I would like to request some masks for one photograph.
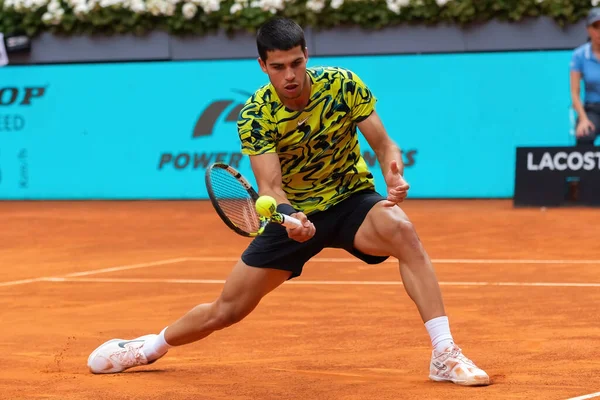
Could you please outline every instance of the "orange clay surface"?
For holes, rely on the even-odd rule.
[[[305,266],[304,275],[271,292],[247,319],[200,342],[173,349],[157,363],[115,375],[92,375],[86,368],[87,356],[101,343],[112,338],[130,338],[158,331],[197,304],[212,301],[219,293],[233,263],[249,241],[229,231],[206,201],[171,202],[0,202],[0,319],[3,326],[0,343],[0,399],[196,399],[259,400],[514,399],[565,399],[600,392],[600,209],[513,209],[511,201],[439,201],[409,200],[402,206],[414,222],[439,276],[454,337],[466,354],[491,375],[493,385],[476,389],[428,381],[430,341],[419,315],[403,288],[395,261],[373,266],[364,265],[341,250],[326,250]]]

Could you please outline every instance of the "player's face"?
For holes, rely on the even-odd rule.
[[[587,31],[588,29],[588,34],[593,44],[600,45],[600,21],[598,21],[593,24],[589,26],[588,25]]]
[[[308,56],[306,48],[303,51],[300,45],[292,49],[284,51],[280,50],[276,50],[267,52],[267,58],[263,63],[263,59],[259,59],[259,63],[263,71],[268,74],[270,81],[275,88],[279,96],[291,100],[296,99],[302,96],[307,79],[306,70],[306,65]]]

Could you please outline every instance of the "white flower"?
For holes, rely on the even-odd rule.
[[[149,11],[152,15],[157,16],[163,15],[166,16],[173,16],[176,10],[176,6],[173,4],[164,0],[147,0],[146,5],[148,13]],[[141,7],[141,4],[136,4],[136,7]]]
[[[75,6],[73,11],[76,16],[80,17],[84,15],[89,14],[89,10],[90,11],[87,5],[88,4],[82,3],[84,4],[79,4]]]
[[[213,12],[219,11],[220,7],[220,0],[199,0],[200,5],[206,14],[209,14]]]
[[[86,5],[87,7],[87,2],[84,0],[67,0],[67,4],[73,8],[76,8],[77,6]]]
[[[325,1],[323,0],[308,0],[306,4],[307,9],[314,12],[321,12],[325,5]]]
[[[410,0],[386,0],[386,4],[388,9],[393,12],[397,14],[401,13],[401,8],[409,6]]]
[[[336,9],[340,8],[344,3],[344,0],[331,0],[331,8]]]
[[[237,3],[236,3],[232,5],[230,9],[230,14],[235,14],[240,11],[244,8],[241,4]]]
[[[57,10],[61,8],[60,4],[55,0],[50,0],[52,1],[48,4],[48,8],[47,9],[49,13],[54,14]]]
[[[593,7],[599,6],[597,5],[600,4],[600,1],[598,0],[592,0],[591,4],[592,4]]]
[[[163,15],[168,16],[172,16],[174,15],[176,10],[176,6],[174,4],[170,3],[164,2],[164,7],[162,11]]]
[[[443,6],[451,0],[436,0],[437,5],[441,7]]]
[[[268,11],[274,14],[279,10],[282,10],[285,6],[284,1],[282,0],[259,0],[253,3],[259,3],[255,5],[264,11]],[[250,5],[253,6],[252,4]]]
[[[60,8],[53,12],[48,12],[44,13],[42,17],[42,21],[46,24],[50,24],[57,25],[61,23],[64,13],[64,9]]]
[[[193,18],[197,13],[198,9],[196,5],[192,3],[185,3],[182,8],[182,12],[185,18],[189,20]]]
[[[124,6],[124,2],[121,0],[100,0],[100,7],[104,8],[108,8],[114,6]]]
[[[50,12],[45,12],[42,16],[42,21],[47,24],[51,22],[53,18],[53,14],[49,13]]]
[[[136,13],[139,14],[146,12],[147,8],[146,7],[146,3],[142,0],[132,0],[130,3],[130,10]]]

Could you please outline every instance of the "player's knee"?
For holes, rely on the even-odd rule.
[[[394,216],[390,218],[384,231],[380,233],[383,239],[389,241],[394,248],[402,249],[403,251],[410,250],[419,250],[422,248],[421,243],[413,223],[405,218]]]
[[[215,305],[216,310],[213,315],[212,321],[212,327],[214,330],[218,330],[226,328],[239,322],[248,314],[245,312],[243,307],[240,307],[234,303],[217,301]]]

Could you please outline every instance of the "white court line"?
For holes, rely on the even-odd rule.
[[[161,265],[176,263],[186,261],[188,258],[176,258],[172,259],[162,260],[151,262],[125,265],[101,269],[91,270],[67,274],[62,277],[75,277],[106,273],[111,272],[120,271],[143,268]],[[54,277],[39,277],[35,278],[4,282],[0,282],[0,287],[7,286],[13,286],[38,282],[45,281],[53,281],[59,278]]]
[[[589,399],[597,397],[600,397],[600,392],[595,392],[597,393],[594,393],[577,397],[575,397],[567,399],[568,400],[582,400]]]
[[[190,284],[224,284],[226,280],[194,279],[171,279],[149,278],[80,278],[58,277],[41,278],[45,282],[78,282],[101,283],[167,283]],[[525,286],[540,287],[600,287],[600,283],[568,283],[536,282],[464,282],[459,281],[455,282],[438,282],[443,286],[514,286],[521,287]],[[285,282],[286,285],[369,285],[392,286],[399,286],[404,284],[400,281],[342,281],[299,280]]]
[[[12,281],[4,282],[0,282],[0,287],[5,286],[14,286],[24,284],[32,283],[42,281],[49,278],[45,278],[44,277],[40,278],[37,278],[27,279]]]
[[[133,264],[100,269],[77,272],[64,275],[63,277],[77,277],[142,268],[189,261],[214,262],[235,262],[240,258],[232,257],[183,257],[144,263]],[[585,264],[600,265],[600,260],[553,260],[517,259],[433,259],[431,262],[439,264]],[[595,287],[595,283],[573,283],[571,284],[551,283],[526,284],[522,283],[511,284],[509,283],[502,283],[502,285],[509,286],[577,286],[584,287],[588,286]],[[361,261],[357,259],[349,257],[329,258],[323,258],[315,257],[308,262],[353,263],[359,264]],[[0,287],[7,286],[12,286],[50,280],[55,280],[57,278],[39,277],[28,279],[4,282],[0,282]],[[490,285],[493,283],[473,283],[473,285]],[[395,263],[395,260],[388,260],[385,262]]]
[[[155,266],[175,263],[187,261],[187,258],[175,258],[173,259],[169,259],[150,262],[119,266],[101,269],[92,270],[73,273],[67,274],[63,276],[67,277],[75,277],[92,275],[105,273],[135,269],[144,268]]]
[[[553,259],[547,260],[525,259],[431,259],[432,263],[447,264],[594,264],[600,265],[600,260],[557,260]],[[315,257],[308,262],[352,263],[361,263],[361,261],[355,258],[347,257],[332,258],[320,257]],[[235,262],[239,260],[239,258],[231,257],[187,257],[185,261],[219,262]],[[396,263],[397,261],[393,259],[389,259],[385,262]]]

